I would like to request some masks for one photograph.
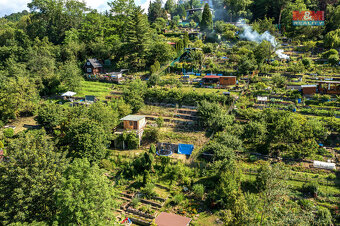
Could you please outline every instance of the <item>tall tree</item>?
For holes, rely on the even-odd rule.
[[[20,222],[25,222],[42,221],[51,222],[56,213],[55,199],[55,191],[59,187],[63,173],[68,163],[65,156],[57,152],[53,144],[42,130],[30,131],[11,142],[7,149],[8,161],[0,161],[0,217],[0,221],[5,224]]]
[[[285,178],[287,175],[283,170],[281,165],[277,164],[272,166],[268,163],[264,163],[259,170],[256,179],[256,184],[257,188],[260,193],[260,197],[262,201],[261,219],[260,224],[261,226],[265,221],[265,216],[270,214],[273,208],[286,193],[286,187]]]
[[[212,17],[210,9],[209,4],[206,3],[204,7],[204,9],[202,15],[202,19],[200,25],[201,30],[205,32],[210,32],[212,29],[213,24],[212,19]]]
[[[91,161],[98,161],[104,158],[106,154],[107,148],[109,144],[110,138],[109,134],[106,132],[102,125],[92,119],[84,118],[80,118],[78,119],[73,119],[62,132],[59,145],[65,150],[67,150],[70,157],[77,158],[81,157],[82,158],[86,157]]]
[[[167,0],[165,4],[164,8],[167,12],[168,13],[172,14],[174,12],[175,8],[175,4],[174,0]]]
[[[115,220],[112,209],[116,207],[115,196],[115,192],[112,185],[103,172],[95,163],[92,167],[87,159],[75,159],[73,162],[65,172],[63,176],[60,189],[57,192],[57,206],[59,211],[57,215],[57,220],[60,224],[71,225],[113,225]]]
[[[149,26],[146,18],[144,14],[143,15],[143,10],[138,6],[130,17],[128,24],[126,28],[127,32],[127,38],[125,48],[126,53],[127,51],[128,59],[129,63],[137,68],[145,67],[145,57],[147,52],[149,48],[150,35],[149,34]]]
[[[148,12],[148,19],[150,23],[153,23],[157,18],[161,17],[167,20],[167,17],[166,12],[162,7],[162,0],[156,0],[153,2],[150,1]]]
[[[52,43],[58,44],[62,43],[66,31],[72,28],[78,28],[87,9],[85,3],[75,0],[33,0],[28,6],[33,14],[31,17],[31,22],[28,27],[29,34],[33,38],[37,37],[42,38],[46,35]]]

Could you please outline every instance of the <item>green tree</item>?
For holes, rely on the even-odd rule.
[[[5,121],[5,122],[9,119],[15,119],[21,113],[31,114],[36,108],[39,100],[39,96],[36,88],[34,84],[34,79],[33,81],[29,78],[25,76],[19,76],[15,78],[15,77],[0,79],[0,83],[1,87],[0,92],[0,120]]]
[[[127,35],[126,39],[125,50],[128,56],[128,61],[132,67],[134,67],[137,69],[145,66],[145,59],[147,52],[149,49],[149,39],[150,41],[149,32],[149,25],[145,16],[142,12],[144,11],[138,6],[133,12],[131,16],[129,16],[129,20],[126,27],[126,31]]]
[[[56,201],[59,211],[56,216],[57,220],[60,224],[77,225],[105,225],[112,224],[116,221],[112,209],[116,207],[115,196],[115,191],[113,188],[112,184],[104,174],[104,172],[95,164],[91,165],[89,161],[86,159],[75,159],[65,172],[62,179],[61,185],[56,194]]]
[[[56,127],[61,125],[61,124],[65,119],[65,110],[63,106],[50,102],[46,102],[39,107],[37,117],[35,118],[37,122],[45,128],[48,132],[52,132]]]
[[[222,131],[226,126],[231,124],[234,120],[233,116],[227,115],[225,110],[220,104],[216,103],[211,103],[205,100],[204,100],[198,103],[198,110],[197,110],[199,118],[199,122],[202,127],[206,127],[208,130],[217,132],[218,131]]]
[[[63,149],[68,151],[68,156],[75,158],[82,158],[86,157],[90,161],[98,161],[104,158],[106,154],[109,143],[111,138],[102,125],[95,121],[87,118],[81,118],[77,119],[72,119],[67,126],[62,132],[62,136],[60,138],[59,144]]]
[[[336,48],[340,47],[340,29],[338,29],[333,31],[332,31],[326,34],[324,40],[325,46],[329,48]]]
[[[70,62],[65,62],[59,69],[58,71],[60,75],[61,85],[60,89],[63,91],[71,90],[74,91],[78,91],[81,86],[82,77],[82,73],[78,66],[77,66],[76,62],[68,61]]]
[[[256,186],[260,194],[260,198],[262,201],[261,219],[260,224],[262,225],[265,221],[266,215],[270,215],[275,205],[279,202],[286,192],[286,187],[285,178],[287,175],[283,170],[281,165],[277,164],[272,166],[268,163],[263,163],[258,171],[256,178]]]
[[[124,88],[124,99],[126,103],[131,104],[129,105],[133,107],[133,112],[138,112],[140,108],[144,105],[144,96],[146,89],[146,84],[142,81],[139,79],[138,79],[131,82],[126,86]]]
[[[265,59],[266,60],[267,58],[267,60],[271,58],[271,53],[272,55],[273,48],[270,42],[264,40],[255,48],[254,52],[255,58],[259,64],[263,63]]]
[[[28,6],[32,13],[28,27],[28,32],[32,38],[38,37],[41,38],[47,36],[49,40],[56,44],[61,44],[65,36],[65,32],[73,28],[78,28],[81,22],[87,8],[85,3],[80,1],[70,0],[62,1],[64,0],[33,0]]]
[[[167,19],[166,11],[162,8],[162,1],[160,0],[155,0],[154,2],[150,2],[150,4],[148,10],[148,19],[150,23],[151,23],[155,22],[157,18],[164,18],[166,21]]]
[[[168,13],[172,14],[174,12],[175,8],[175,4],[174,0],[167,0],[165,4],[164,8]]]
[[[202,15],[202,19],[200,25],[201,30],[205,32],[210,32],[212,29],[213,24],[212,17],[210,9],[209,4],[206,3],[204,7]]]
[[[62,175],[68,163],[64,155],[56,151],[53,143],[47,137],[43,130],[35,130],[22,134],[8,145],[7,151],[10,161],[0,161],[0,196],[1,200],[0,205],[1,212],[0,221],[5,224],[39,221],[51,222],[57,211],[54,198],[56,190],[60,185]]]

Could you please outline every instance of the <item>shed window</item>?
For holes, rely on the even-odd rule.
[[[87,62],[87,65],[90,66],[90,62]]]
[[[87,68],[87,72],[90,72],[88,73],[92,72],[92,69],[91,68]]]

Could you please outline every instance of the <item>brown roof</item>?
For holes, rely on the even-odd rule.
[[[155,222],[158,226],[186,226],[190,224],[191,218],[186,217],[171,213],[162,212],[156,217]]]

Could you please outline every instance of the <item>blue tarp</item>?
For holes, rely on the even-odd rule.
[[[178,154],[192,155],[191,154],[194,148],[194,145],[188,144],[179,144],[178,147]]]

